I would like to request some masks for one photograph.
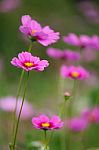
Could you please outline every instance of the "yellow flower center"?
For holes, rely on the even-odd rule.
[[[36,30],[32,30],[32,32],[30,33],[35,34],[36,32]]]
[[[35,65],[31,62],[27,62],[23,64],[27,67],[33,67]]]
[[[51,125],[48,123],[42,123],[42,127],[49,127]]]
[[[72,77],[77,78],[79,75],[80,74],[76,71],[74,71],[71,73]]]

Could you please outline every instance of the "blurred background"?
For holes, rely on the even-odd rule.
[[[21,32],[20,34],[19,28],[21,21],[21,15],[30,15],[34,19],[38,21],[42,26],[49,25],[53,29],[60,32],[61,36],[66,36],[68,33],[85,34],[92,36],[93,34],[99,35],[99,0],[0,0],[0,99],[11,96],[15,97],[18,85],[18,81],[21,73],[21,70],[12,66],[10,62],[12,58],[22,51],[27,51],[29,46],[29,42]],[[33,108],[34,114],[45,113],[50,115],[57,114],[58,109],[60,102],[60,98],[63,99],[60,95],[61,90],[59,87],[60,81],[59,70],[60,62],[53,59],[49,57],[46,53],[47,48],[37,43],[33,43],[32,54],[39,56],[43,59],[48,59],[50,65],[45,71],[40,73],[33,71],[30,74],[30,79],[26,96],[26,100],[31,104]],[[80,83],[80,87],[77,92],[77,100],[75,104],[76,109],[75,115],[79,113],[84,107],[90,106],[94,106],[99,96],[99,79],[98,74],[99,72],[98,51],[95,51],[95,57],[88,61],[83,61],[82,64],[88,68],[93,74],[92,78],[87,81]],[[28,150],[37,149],[39,148],[33,148],[31,141],[37,141],[41,140],[42,132],[36,131],[32,128],[31,119],[30,117],[28,120],[24,120],[20,122],[20,134],[18,137],[18,142],[19,146],[18,150],[24,149]],[[8,113],[0,110],[0,150],[8,150],[8,144],[11,138],[11,129],[12,113]],[[99,147],[99,124],[89,127],[83,136],[84,149],[90,150],[94,150],[94,148]],[[52,150],[64,150],[64,146],[62,149],[62,136],[59,131],[54,135],[54,139],[52,142]],[[78,48],[74,48],[68,45],[61,40],[60,41],[50,46],[64,50],[62,49],[68,49],[79,50]],[[75,136],[78,136],[76,142],[74,139],[71,143],[75,145],[70,150],[80,150],[80,146],[78,143],[80,134],[78,133],[73,137],[75,140]],[[66,90],[71,89],[72,85],[72,81],[66,79],[65,84],[65,88],[62,92]],[[87,55],[89,56],[92,54],[88,53]],[[39,142],[36,144],[39,145]]]

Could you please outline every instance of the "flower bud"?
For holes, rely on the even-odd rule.
[[[64,94],[64,98],[66,102],[71,96],[69,92],[65,92]]]

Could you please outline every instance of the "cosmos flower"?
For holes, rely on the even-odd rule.
[[[18,54],[18,58],[14,57],[11,62],[11,64],[19,68],[21,68],[25,70],[26,71],[35,70],[39,71],[43,71],[46,66],[47,68],[49,64],[47,60],[40,60],[40,58],[38,57],[32,56],[32,54],[28,52],[23,52]]]
[[[16,103],[16,98],[12,96],[7,96],[9,97],[4,97],[0,99],[0,109],[7,112],[14,112],[15,107]],[[31,118],[33,114],[33,110],[32,105],[25,100],[23,106],[21,114],[21,119],[25,120],[26,119]],[[16,115],[18,118],[18,116],[20,109],[22,101],[22,98],[19,98],[17,104],[17,108]]]
[[[99,37],[95,35],[91,37],[87,35],[83,35],[77,36],[77,35],[73,33],[69,33],[67,36],[63,37],[63,41],[68,44],[75,46],[78,46],[82,48],[86,48],[86,47],[99,49]]]
[[[21,20],[22,24],[19,28],[19,30],[33,41],[37,41],[38,42],[44,46],[47,46],[53,43],[57,42],[57,41],[59,38],[59,32],[54,32],[49,26],[41,27],[41,26],[37,21],[32,19],[29,15],[25,15],[23,16],[22,16]]]
[[[50,120],[46,115],[42,114],[37,117],[34,117],[32,118],[32,122],[33,126],[37,129],[46,130],[58,129],[63,127],[63,123],[64,124],[58,116],[53,116]]]
[[[83,68],[84,67],[78,66],[72,66],[68,67],[64,65],[61,67],[61,73],[62,77],[67,78],[69,78],[81,80],[88,78],[89,74],[88,71]]]
[[[89,108],[85,109],[82,113],[82,117],[91,123],[99,123],[99,107],[95,106],[97,107],[91,108],[93,109]]]
[[[66,121],[66,127],[70,129],[71,131],[76,132],[80,132],[86,129],[88,125],[88,122],[84,119],[79,117],[75,117],[73,118],[72,118]]]
[[[48,48],[47,51],[48,56],[49,56],[56,59],[63,59],[67,60],[74,61],[80,60],[80,53],[79,52],[75,52],[70,50],[65,50],[63,51],[59,49],[53,48]]]

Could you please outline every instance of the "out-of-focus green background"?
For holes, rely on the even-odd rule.
[[[31,16],[34,19],[41,23],[42,26],[48,25],[56,31],[60,32],[61,36],[67,35],[70,31],[79,34],[89,34],[87,35],[99,34],[99,23],[92,21],[94,19],[89,18],[84,15],[84,11],[79,6],[82,1],[72,0],[20,0],[20,5],[16,9],[5,12],[0,12],[0,60],[1,64],[0,77],[0,97],[8,96],[11,95],[15,96],[17,89],[19,77],[21,73],[21,70],[12,66],[10,62],[13,56],[17,56],[18,53],[22,51],[27,51],[29,46],[29,42],[19,30],[19,27],[21,23],[21,16],[26,14]],[[33,106],[38,112],[42,111],[46,112],[51,110],[51,113],[56,112],[57,114],[58,106],[58,96],[59,92],[58,85],[59,74],[58,62],[55,60],[53,60],[47,56],[46,51],[47,47],[44,47],[38,43],[34,43],[32,50],[32,54],[39,56],[43,59],[48,59],[50,64],[50,65],[45,71],[40,73],[33,71],[30,74],[30,80],[27,92],[27,99],[31,102]],[[85,147],[88,148],[98,146],[99,148],[99,136],[96,135],[99,133],[99,128],[92,127],[85,136],[84,143]],[[89,85],[86,89],[82,88],[82,92],[86,97],[86,95],[91,97],[90,101],[94,99],[93,97],[98,94],[98,81],[97,84],[92,90]],[[53,150],[58,150],[62,148],[59,148],[61,144],[60,140],[60,136],[54,135],[58,137],[53,142]],[[67,45],[61,40],[57,43],[51,46],[56,47],[62,49],[71,48]],[[99,65],[98,60],[86,66],[98,73],[98,69]],[[5,137],[2,131],[2,135],[0,132],[0,146],[8,142],[4,141]],[[99,9],[99,0],[92,1],[94,9]],[[30,129],[29,134],[27,139],[32,139],[31,128],[31,122],[29,123]],[[6,123],[6,118],[2,118],[0,124],[4,123]],[[35,132],[36,140],[41,136],[37,137],[39,131]],[[67,89],[71,87],[67,84]],[[56,142],[60,143],[58,147]],[[75,148],[75,150],[80,150],[79,148]],[[91,92],[95,93],[90,96]],[[26,127],[28,128],[28,124]],[[34,135],[33,138],[35,140]],[[9,141],[9,137],[7,140]],[[7,150],[6,148],[3,150]],[[74,150],[74,148],[71,149]],[[6,124],[5,127],[6,129]]]

